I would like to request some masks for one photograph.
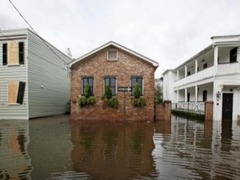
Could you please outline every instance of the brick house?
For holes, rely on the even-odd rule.
[[[158,65],[158,63],[121,45],[111,41],[88,53],[70,63],[71,71],[71,120],[121,120],[152,121],[154,120],[154,73]],[[96,102],[94,105],[85,107],[79,107],[79,96],[84,94],[84,90],[86,86],[89,86],[91,95],[95,98]],[[111,88],[112,96],[118,99],[118,108],[112,108],[107,106],[102,98],[105,93],[105,91],[107,84]],[[134,97],[134,87],[137,82],[139,84],[141,96],[145,98],[147,104],[143,107],[135,107],[131,104]],[[132,87],[131,92],[118,92],[118,87]]]

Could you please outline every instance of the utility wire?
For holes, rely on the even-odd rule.
[[[11,0],[9,0],[9,1],[14,8],[22,18],[28,25],[35,34],[36,35],[40,38],[47,47],[56,55],[59,59],[60,60],[68,67],[68,63],[59,56],[48,44],[43,38],[39,35],[38,34],[31,25],[22,14],[18,9],[13,3]]]

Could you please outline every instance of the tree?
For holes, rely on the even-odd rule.
[[[138,83],[135,83],[134,88],[134,97],[137,99],[139,99],[141,95],[140,87]]]
[[[155,103],[159,104],[163,102],[163,97],[162,86],[161,88],[158,84],[158,86],[156,86],[155,91]]]

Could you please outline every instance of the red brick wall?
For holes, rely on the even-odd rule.
[[[213,119],[213,102],[211,101],[206,101],[205,104],[205,121],[212,121]]]
[[[119,103],[118,109],[113,109],[109,107],[104,106],[103,102],[101,99],[103,95],[103,81],[105,76],[115,76],[116,80],[117,86],[131,86],[131,77],[137,75],[142,76],[144,83],[144,96],[146,100],[147,104],[144,108],[136,108],[132,107],[131,102],[131,98],[130,93],[126,93],[126,120],[149,121],[153,121],[154,117],[154,77],[155,67],[151,64],[136,57],[118,48],[118,60],[114,61],[107,61],[107,50],[112,49],[117,49],[112,47],[108,47],[97,53],[87,58],[76,64],[72,67],[71,76],[71,120],[123,120],[123,100],[124,92],[118,92],[117,96]],[[82,82],[81,80],[83,76],[92,76],[94,79],[94,95],[97,101],[97,102],[93,107],[85,108],[79,108],[77,102],[77,98],[82,92]]]
[[[161,104],[157,104],[156,107],[156,121],[171,121],[171,111],[172,105],[171,101],[165,101]]]

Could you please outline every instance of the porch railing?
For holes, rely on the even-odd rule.
[[[203,102],[179,102],[177,103],[172,103],[172,109],[175,110],[187,112],[191,113],[189,112],[200,114],[204,114],[205,112],[205,103]]]

